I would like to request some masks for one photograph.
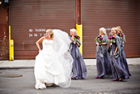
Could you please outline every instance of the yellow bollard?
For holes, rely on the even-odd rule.
[[[10,45],[11,43],[10,50],[11,48],[10,54],[11,60],[14,60],[14,41],[12,40],[10,40]]]
[[[11,26],[9,26],[9,59],[10,61],[14,60],[14,42],[15,41],[11,40]]]
[[[80,45],[79,49],[82,56],[83,50],[83,39],[82,28],[82,24],[80,25],[76,24],[76,29],[78,33],[79,37],[80,35],[81,47]]]

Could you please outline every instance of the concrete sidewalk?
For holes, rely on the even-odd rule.
[[[33,68],[34,66],[35,60],[17,60],[11,61],[7,60],[4,60],[0,61],[0,69],[15,68]],[[140,65],[140,58],[127,58],[128,64],[131,65]],[[87,66],[88,65],[96,65],[96,59],[84,59],[84,60]]]

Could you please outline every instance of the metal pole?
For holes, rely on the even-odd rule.
[[[9,59],[10,61],[14,60],[14,42],[15,41],[11,40],[11,31],[10,18],[10,0],[9,1]]]
[[[82,0],[76,0],[76,29],[78,33],[78,34],[80,37],[81,45],[79,49],[81,54],[83,54],[83,38],[82,25]]]

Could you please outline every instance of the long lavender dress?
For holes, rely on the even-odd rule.
[[[109,38],[107,37],[109,36],[105,35],[103,37],[103,43],[106,43],[106,45],[102,45],[96,46],[96,61],[97,73],[97,77],[101,78],[99,77],[105,77],[111,75],[112,75],[111,67],[110,62],[110,58],[109,54],[107,50],[107,47],[106,47],[108,43],[105,41]]]
[[[72,78],[79,79],[84,79],[86,77],[87,73],[87,71],[85,63],[82,56],[81,56],[78,45],[73,43],[71,43],[70,48],[70,52],[73,58],[73,63],[72,74]],[[79,44],[82,44],[80,42],[79,40]]]
[[[121,42],[121,61],[122,67],[129,75],[130,77],[131,75],[129,69],[129,68],[126,58],[124,50],[124,39],[122,39]]]
[[[122,67],[121,60],[120,62],[121,54],[121,42],[119,36],[116,35],[115,43],[112,43],[110,55],[110,60],[112,71],[112,75],[114,80],[119,80],[119,78],[126,79],[127,79],[129,75],[127,73]],[[116,47],[118,47],[118,52],[117,50],[116,55],[114,55],[114,54]]]

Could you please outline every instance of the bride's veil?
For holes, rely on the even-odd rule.
[[[73,59],[68,50],[69,50],[70,43],[71,41],[68,34],[67,33],[62,31],[58,29],[53,29],[54,37],[53,39],[54,43],[54,48],[57,52],[59,56],[59,59],[64,69],[65,77],[65,83],[60,83],[58,84],[62,87],[69,87],[71,83],[71,79],[72,67]]]

